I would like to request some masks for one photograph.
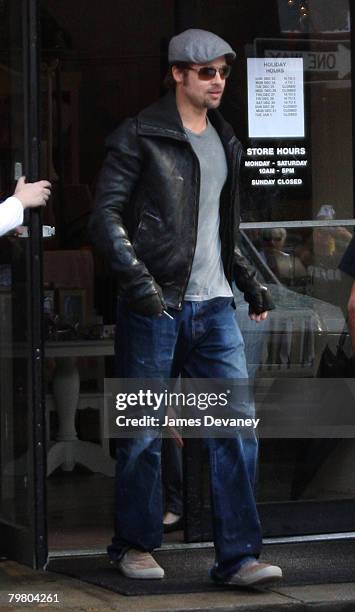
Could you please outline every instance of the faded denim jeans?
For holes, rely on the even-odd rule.
[[[116,375],[120,378],[176,378],[180,376],[193,378],[248,379],[243,339],[236,320],[233,298],[220,297],[200,302],[185,301],[182,311],[168,309],[174,320],[164,315],[160,317],[146,317],[130,312],[122,299],[118,304],[116,347]],[[222,579],[237,571],[242,564],[259,556],[261,547],[261,528],[254,496],[254,486],[257,458],[257,440],[255,435],[250,433],[246,436],[239,434],[231,438],[204,438],[208,448],[215,555],[215,564],[211,571],[212,578]],[[115,492],[115,534],[108,549],[111,560],[119,560],[127,549],[131,547],[150,552],[161,546],[163,531],[163,515],[161,469],[161,437],[152,434],[139,438],[122,438],[117,440],[117,462]]]

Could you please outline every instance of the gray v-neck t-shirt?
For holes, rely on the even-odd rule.
[[[217,132],[208,120],[206,129],[198,135],[185,127],[185,131],[192,147],[199,161],[200,169],[200,189],[197,240],[191,273],[184,299],[194,301],[208,300],[217,297],[233,297],[230,286],[225,276],[221,255],[221,247],[219,231],[220,218],[219,214],[220,194],[227,178],[228,169],[224,149]]]

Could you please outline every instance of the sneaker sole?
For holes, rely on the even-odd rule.
[[[274,571],[270,572],[267,570],[262,570],[259,572],[255,572],[255,575],[249,579],[250,580],[241,578],[240,579],[236,578],[232,581],[233,580],[223,582],[223,584],[234,586],[254,586],[273,582],[282,579],[283,575],[281,571],[279,573]]]
[[[156,570],[141,570],[143,571],[135,570],[131,571],[117,565],[117,567],[122,574],[123,575],[128,578],[135,579],[163,579],[165,574],[164,571],[157,568]]]

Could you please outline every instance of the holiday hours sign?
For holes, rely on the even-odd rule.
[[[303,58],[265,58],[248,58],[247,68],[248,80],[248,121],[250,138],[273,138],[304,137],[304,105]]]

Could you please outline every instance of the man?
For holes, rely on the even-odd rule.
[[[45,206],[50,196],[51,185],[48,181],[44,180],[33,183],[26,183],[25,177],[21,177],[18,181],[13,195],[0,204],[0,237],[23,223],[24,209],[41,206]]]
[[[257,282],[255,274],[236,246],[239,212],[238,177],[241,147],[231,128],[217,111],[235,54],[229,44],[212,33],[201,30],[187,30],[172,39],[169,46],[170,69],[167,81],[175,87],[159,101],[123,123],[107,140],[108,153],[97,186],[96,208],[91,219],[92,236],[110,263],[119,285],[117,329],[117,376],[121,378],[173,378],[177,377],[234,379],[247,377],[243,340],[236,322],[231,284],[234,278],[250,305],[250,317],[257,322],[264,320],[272,304],[267,289]],[[212,578],[219,582],[241,585],[256,584],[283,576],[280,568],[257,562],[261,546],[261,530],[253,492],[257,453],[256,437],[237,437],[228,439],[205,439],[209,454],[216,562],[211,571]],[[161,438],[148,435],[142,438],[118,440],[117,452],[115,535],[108,549],[109,556],[124,575],[134,578],[163,578],[164,571],[150,554],[162,540]]]

